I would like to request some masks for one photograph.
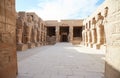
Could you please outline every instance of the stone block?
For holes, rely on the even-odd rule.
[[[85,46],[88,47],[88,43],[85,43]]]
[[[91,43],[89,43],[88,46],[89,48],[93,48],[93,44]]]
[[[93,48],[96,49],[100,49],[100,46],[102,45],[97,44],[93,44]]]
[[[40,43],[35,43],[35,46],[38,47],[40,46]]]
[[[17,51],[24,51],[28,49],[28,45],[26,44],[18,44],[17,47]]]
[[[35,47],[35,43],[28,43],[28,48],[31,49],[29,48],[34,48]]]

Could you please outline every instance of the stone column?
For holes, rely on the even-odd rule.
[[[39,32],[41,32],[40,25],[40,21],[39,20],[38,25],[37,34],[38,32],[37,36],[37,40],[39,43],[40,44],[41,33]]]
[[[91,34],[91,22],[89,20],[89,24],[87,32],[88,41],[87,44],[88,42],[88,47],[92,47],[91,43],[92,39]]]
[[[88,43],[88,34],[87,36],[88,26],[86,22],[85,29],[85,46],[88,46],[87,41]]]
[[[23,35],[22,37],[23,31],[24,22],[21,16],[19,16],[16,21],[16,23],[17,29],[16,27],[17,34],[16,32],[17,40],[17,44],[22,44],[22,39]]]
[[[32,29],[33,25],[34,25],[32,20],[32,16],[28,15],[27,20],[26,31],[27,43],[31,43],[31,39]]]
[[[44,24],[44,45],[46,45],[46,26]]]
[[[71,42],[72,44],[73,38],[73,26],[69,26],[69,42]]]
[[[104,29],[103,20],[104,18],[101,14],[100,12],[98,15],[97,23],[96,24],[97,36],[97,45],[99,49],[100,47],[100,45],[104,44]]]
[[[94,17],[92,20],[91,32],[92,40],[92,44],[95,44],[97,42],[97,38],[96,29],[96,21]]]
[[[91,43],[91,33],[90,29],[88,29],[87,33],[88,39],[88,43],[87,41],[88,44]]]
[[[82,33],[82,41],[85,46],[85,30],[83,30]]]
[[[60,42],[60,33],[59,35],[60,31],[60,27],[58,26],[56,26],[56,42]]]
[[[33,40],[32,40],[34,36],[33,33],[32,29],[34,25],[33,18],[32,16],[28,14],[27,17],[27,21],[25,27],[26,32],[26,36],[28,47],[29,48],[34,48],[35,47],[35,43],[33,43]]]
[[[17,57],[16,52],[16,19],[15,4],[15,0],[0,0],[0,78],[16,78],[17,72],[17,60],[16,55]]]
[[[105,9],[105,14],[107,14],[103,17],[105,17],[105,24],[104,22],[105,26],[106,41],[107,49],[106,56],[105,71],[105,78],[120,78],[120,9],[119,11],[120,7],[120,1],[118,0],[117,1],[113,0],[106,0],[106,4],[107,2],[108,4]]]
[[[38,27],[38,23],[35,19],[33,29],[33,39],[34,43],[37,43],[37,36],[38,32],[37,34]]]
[[[24,17],[20,16],[18,16],[16,23],[17,28],[16,29],[17,33],[16,34],[17,38],[16,36],[17,40],[16,38],[17,44],[17,49],[18,51],[22,51],[28,49],[28,46],[23,43],[23,39],[24,35],[23,31],[24,29]]]

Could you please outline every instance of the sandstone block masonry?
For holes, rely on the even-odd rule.
[[[16,27],[15,22],[16,24],[16,19],[15,4],[15,0],[0,0],[0,78],[16,78],[17,72],[17,67],[16,52],[16,30],[15,32]]]
[[[29,49],[31,48],[38,47],[44,45],[46,45],[46,29],[44,21],[40,18],[33,12],[18,12],[17,14],[16,25],[17,27],[16,29],[17,33],[16,31],[17,38],[16,36],[17,40],[16,38],[17,42],[17,50],[20,51],[27,50],[29,47]]]
[[[105,78],[120,78],[120,7],[119,3],[120,5],[120,0],[105,0],[105,1],[91,16],[84,20],[85,30],[83,30],[84,44],[87,46],[93,47],[94,49],[94,47],[98,48],[98,49],[102,47],[102,45],[106,44],[106,56],[105,73]]]

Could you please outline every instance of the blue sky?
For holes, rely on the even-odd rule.
[[[17,12],[20,11],[34,12],[44,20],[53,20],[68,19],[80,19],[85,18],[91,14],[101,3],[103,3],[104,0],[16,0],[16,8]]]

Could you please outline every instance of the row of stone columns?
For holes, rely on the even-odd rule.
[[[107,15],[108,8],[106,7],[104,12],[105,12],[103,16],[100,11],[97,15],[97,19],[96,17],[95,19],[96,16],[92,17],[94,18],[89,19],[86,20],[88,21],[84,21],[85,28],[82,32],[83,37],[83,41],[85,45],[92,48],[92,47],[96,47],[95,48],[99,49],[101,45],[105,44],[105,33],[104,29],[105,19]]]
[[[42,18],[39,18],[36,14],[31,12],[29,13],[23,12],[19,12],[17,15],[16,24],[17,28],[16,29],[16,34],[17,46],[17,50],[25,50],[29,48],[37,47],[41,45],[45,45],[46,43],[46,28],[44,22],[40,19]]]

